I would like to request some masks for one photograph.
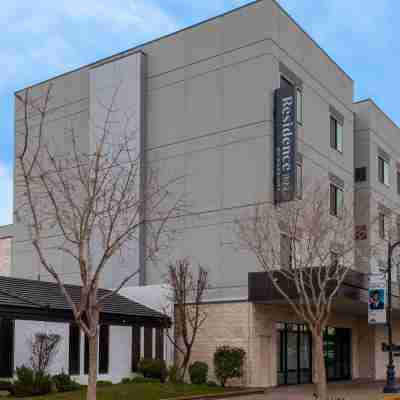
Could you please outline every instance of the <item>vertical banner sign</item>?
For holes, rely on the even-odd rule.
[[[368,324],[387,324],[386,311],[386,273],[379,273],[377,274],[370,274],[369,277],[368,302]]]
[[[274,181],[275,203],[279,203],[293,200],[295,198],[296,186],[296,138],[297,134],[296,111],[296,93],[295,88],[291,86],[289,86],[275,90],[275,108],[274,145]]]

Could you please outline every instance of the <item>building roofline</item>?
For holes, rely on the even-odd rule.
[[[384,115],[385,118],[396,128],[400,130],[400,129],[399,125],[395,122],[393,120],[375,101],[371,98],[365,98],[352,103],[355,105],[363,103],[370,103],[374,106],[377,111]]]
[[[32,88],[46,83],[53,80],[84,69],[93,67],[99,64],[103,64],[116,59],[141,51],[141,48],[186,31],[197,27],[201,25],[215,20],[236,12],[247,7],[249,7],[267,0],[255,0],[248,3],[225,12],[203,20],[173,32],[150,40],[137,45],[133,47],[84,65],[54,76],[44,80],[27,86],[15,91],[14,94],[26,89]],[[334,65],[352,82],[354,82],[353,78],[328,54],[306,30],[289,14],[277,0],[270,0],[274,4],[299,28]]]

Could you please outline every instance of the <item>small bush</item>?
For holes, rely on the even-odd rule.
[[[66,392],[78,390],[81,388],[81,385],[73,380],[69,375],[63,372],[61,373],[56,375],[52,377],[53,381],[55,384],[58,392]]]
[[[104,380],[98,380],[97,382],[97,386],[99,387],[110,386],[114,384],[110,381]]]
[[[189,366],[189,372],[190,380],[192,384],[205,384],[207,381],[208,370],[208,366],[205,362],[196,361]]]
[[[57,391],[54,383],[49,375],[42,372],[36,372],[32,369],[24,366],[22,366],[18,368],[17,367],[16,372],[17,378],[13,384],[11,389],[11,393],[16,397],[22,397],[42,395]]]
[[[144,358],[139,361],[138,368],[139,372],[141,372],[145,378],[153,378],[158,379],[162,382],[165,382],[167,377],[167,370],[165,362],[163,360],[155,359],[148,359]]]
[[[218,384],[214,381],[208,381],[207,384],[207,386],[212,387],[218,387]]]
[[[231,378],[238,378],[242,377],[243,373],[243,367],[245,355],[246,354],[244,350],[240,348],[227,346],[218,346],[214,355],[214,366],[215,374],[217,378],[223,387],[225,387],[226,381]]]
[[[123,384],[128,384],[132,383],[132,379],[127,377],[124,378],[123,377],[120,383]]]
[[[180,372],[178,366],[176,365],[171,365],[168,369],[168,379],[170,383],[176,384],[181,382]]]

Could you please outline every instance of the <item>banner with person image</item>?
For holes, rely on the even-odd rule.
[[[369,277],[368,302],[368,323],[373,325],[378,324],[387,324],[386,309],[386,273],[380,273],[378,274],[371,274]]]

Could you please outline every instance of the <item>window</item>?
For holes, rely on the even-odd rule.
[[[141,356],[141,327],[139,326],[133,326],[132,329],[132,372],[137,372],[138,366],[139,361]]]
[[[330,256],[331,262],[331,266],[333,267],[337,267],[339,264],[339,254],[337,252],[333,251],[331,251]]]
[[[378,217],[379,233],[379,237],[382,239],[386,238],[385,237],[385,225],[386,221],[385,220],[386,218],[384,213],[380,212]]]
[[[99,337],[99,373],[102,374],[107,374],[109,369],[109,325],[102,325],[100,326]]]
[[[343,127],[342,123],[338,121],[335,117],[331,115],[330,120],[330,143],[331,147],[339,152],[343,152]]]
[[[0,378],[10,378],[13,376],[14,340],[14,321],[10,319],[0,318]]]
[[[153,356],[153,328],[151,327],[144,327],[144,358],[152,358]]]
[[[400,171],[397,171],[397,192],[399,196],[400,194]]]
[[[296,91],[296,116],[298,124],[303,122],[303,101],[302,90],[299,88],[297,88]]]
[[[156,352],[156,358],[162,360],[164,359],[164,338],[163,329],[161,328],[156,328]]]
[[[330,214],[334,216],[339,216],[341,210],[343,206],[344,198],[343,190],[334,184],[330,183]]]
[[[302,198],[303,186],[303,171],[302,164],[301,162],[297,162],[296,167],[296,194],[297,198],[301,199]]]
[[[355,168],[355,182],[363,182],[367,180],[367,168],[365,167],[357,167],[359,168]]]
[[[378,176],[379,182],[380,182],[388,186],[389,186],[389,163],[387,160],[380,156],[378,156]]]
[[[87,375],[89,371],[89,342],[88,338],[85,333],[84,348],[84,374],[86,374]]]
[[[70,324],[69,329],[69,375],[80,375],[80,340],[81,338],[79,326],[75,324]]]
[[[281,234],[280,241],[280,255],[281,267],[284,268],[288,269],[292,268],[293,259],[292,250],[292,245],[289,236],[285,234]]]

